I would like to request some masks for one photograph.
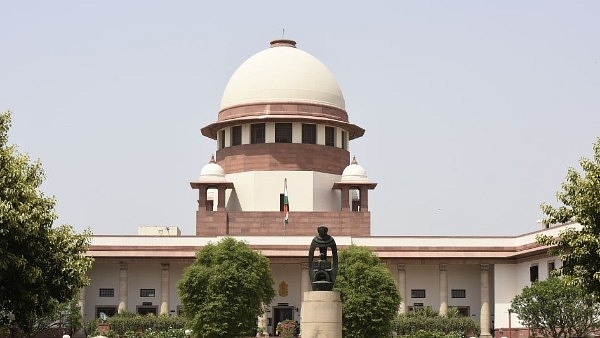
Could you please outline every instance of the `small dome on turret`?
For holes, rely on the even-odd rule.
[[[364,168],[358,164],[354,156],[351,164],[346,167],[343,171],[341,181],[344,182],[368,182],[367,174]]]
[[[216,162],[213,155],[210,160],[208,164],[207,164],[202,168],[198,182],[211,182],[215,183],[220,182],[225,182],[225,173],[222,167],[218,164]]]

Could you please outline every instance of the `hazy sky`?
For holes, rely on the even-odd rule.
[[[193,235],[198,192],[189,188],[216,149],[216,142],[200,135],[200,128],[216,121],[222,92],[230,76],[244,60],[268,47],[270,40],[283,37],[296,40],[298,47],[317,57],[333,72],[342,88],[350,121],[366,129],[365,136],[350,143],[350,150],[378,186],[369,196],[373,235],[515,235],[539,229],[540,202],[553,202],[569,166],[577,167],[580,156],[592,156],[592,145],[600,134],[600,1],[294,1],[1,1],[0,6],[0,110],[14,112],[10,140],[34,159],[40,159],[48,176],[42,190],[57,197],[58,223],[70,223],[79,231],[89,226],[95,234],[136,234],[138,225],[180,226],[183,234]],[[289,192],[293,207],[294,191]]]

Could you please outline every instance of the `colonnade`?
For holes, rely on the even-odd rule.
[[[161,278],[160,301],[159,314],[163,315],[168,315],[170,306],[169,302],[170,288],[170,264],[166,263],[161,263]],[[127,311],[128,297],[128,265],[125,263],[119,263],[119,279],[118,302],[118,312]]]
[[[485,337],[490,335],[490,277],[489,272],[490,268],[490,264],[480,264],[480,290],[481,294],[480,309],[480,320],[481,336]],[[166,263],[160,264],[161,272],[161,280],[160,299],[160,314],[169,314],[170,304],[170,289],[171,285],[170,264]],[[120,263],[118,276],[119,280],[118,301],[118,312],[127,311],[128,297],[128,267],[126,263]],[[439,264],[439,312],[442,316],[448,313],[448,277],[447,264]],[[399,308],[399,313],[405,314],[408,312],[407,299],[407,280],[406,264],[397,264],[397,286],[399,291],[402,296],[402,301]],[[311,290],[311,285],[308,270],[308,263],[303,263],[301,267],[301,295],[300,299],[303,300],[304,293]],[[80,297],[79,304],[83,313],[85,305],[85,292],[82,290]],[[266,314],[258,318],[260,322],[266,324]]]
[[[481,333],[480,337],[491,337],[490,330],[490,322],[491,318],[490,311],[490,278],[489,274],[490,264],[480,264],[480,290],[481,294],[480,309],[480,323]],[[439,298],[440,306],[438,311],[440,315],[446,315],[448,312],[448,279],[447,264],[439,264]],[[398,289],[403,298],[399,309],[399,313],[404,314],[408,313],[408,309],[406,301],[407,296],[406,281],[406,264],[398,264],[397,267]]]

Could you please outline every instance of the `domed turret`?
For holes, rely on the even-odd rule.
[[[225,182],[225,172],[222,167],[218,164],[216,162],[213,155],[210,160],[208,164],[207,164],[202,168],[198,182],[209,182],[214,183],[221,182]]]
[[[377,184],[368,180],[366,172],[363,167],[358,164],[354,156],[351,162],[344,170],[340,181],[333,184],[333,189],[339,189],[341,193],[342,202],[341,200],[342,211],[350,209],[353,211],[368,211],[368,191],[374,189]]]
[[[367,174],[363,167],[358,164],[354,156],[351,164],[346,167],[343,171],[341,181],[344,182],[368,182]]]
[[[326,219],[337,233],[345,235],[369,235],[370,215],[368,211],[368,190],[374,188],[376,183],[368,181],[365,170],[354,161],[350,166],[349,142],[364,135],[364,129],[349,122],[344,99],[339,85],[330,70],[314,56],[297,48],[295,41],[280,39],[271,42],[270,47],[255,54],[242,63],[231,76],[224,90],[216,121],[202,128],[202,134],[216,141],[217,148],[214,158],[203,168],[199,181],[191,182],[192,188],[199,190],[199,206],[196,219],[197,235],[250,234],[271,234],[280,232],[281,210],[284,210],[288,189],[293,202],[290,217],[294,226],[283,229],[288,234],[305,235],[315,218]],[[352,204],[349,198],[352,193]]]

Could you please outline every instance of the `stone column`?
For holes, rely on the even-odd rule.
[[[128,291],[127,268],[128,270],[127,264],[120,262],[119,279],[119,297],[118,312],[120,313],[127,310],[128,296]]]
[[[161,298],[160,315],[169,315],[169,304],[170,282],[170,276],[169,271],[170,265],[166,263],[161,264]]]
[[[349,187],[345,185],[344,185],[340,187],[341,195],[341,210],[342,212],[347,211],[351,211],[350,198],[349,196],[350,192]]]
[[[263,328],[265,331],[263,331],[263,336],[265,332],[267,332],[268,328],[267,326],[268,322],[267,317],[267,313],[265,312],[263,312],[257,319],[257,325],[259,328]]]
[[[301,267],[301,297],[302,297],[301,301],[304,301],[305,292],[313,290],[312,289],[312,287],[308,270],[308,264],[302,264]]]
[[[218,190],[217,210],[218,211],[224,211],[225,209],[225,201],[226,187],[222,186],[220,186],[219,185]]]
[[[448,312],[448,285],[447,268],[447,264],[439,264],[440,295],[440,302],[439,315],[446,316]]]
[[[199,205],[199,210],[204,211],[206,211],[207,199],[207,187],[204,185],[202,185],[202,186],[198,188],[199,192],[199,197],[198,201]]]
[[[86,322],[85,309],[85,287],[82,287],[80,290],[78,303],[80,315],[82,320],[82,322]]]
[[[399,311],[400,314],[405,314],[407,313],[406,298],[406,277],[405,264],[399,264],[397,265],[398,273],[398,290],[402,298],[402,300],[400,304]]]
[[[480,275],[481,279],[481,301],[480,320],[480,324],[481,332],[480,337],[491,337],[490,330],[490,323],[489,300],[489,290],[490,292],[489,283],[489,264],[481,264],[481,271]]]
[[[362,185],[361,187],[360,185],[360,211],[363,212],[367,212],[368,210],[368,194],[369,190],[367,186]]]

